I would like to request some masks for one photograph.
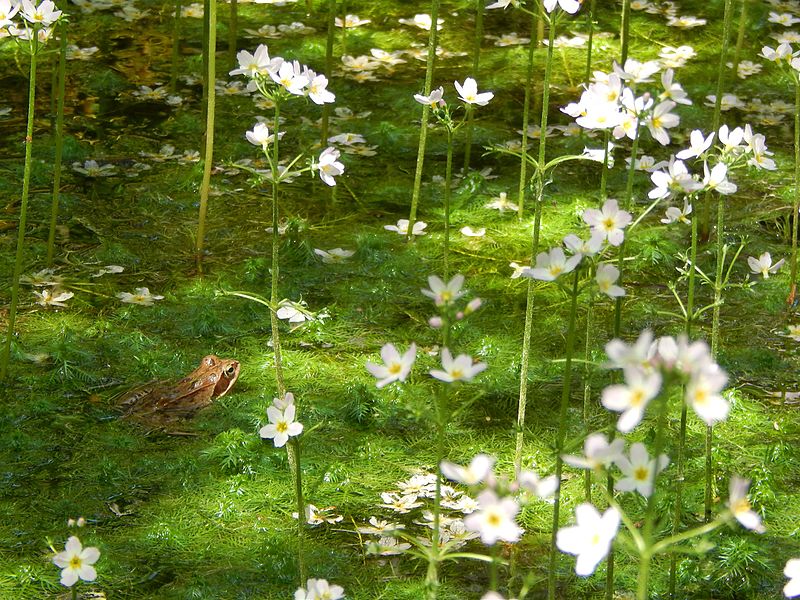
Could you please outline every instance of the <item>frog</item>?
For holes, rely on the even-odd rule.
[[[141,385],[122,394],[118,401],[118,405],[123,411],[123,418],[129,418],[157,428],[193,417],[197,413],[228,393],[236,382],[240,372],[240,363],[232,359],[223,359],[215,355],[206,355],[197,368],[189,374],[176,382],[166,381],[156,381]]]

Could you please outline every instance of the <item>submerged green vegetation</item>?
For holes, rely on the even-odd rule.
[[[204,126],[202,114],[202,4],[148,1],[76,0],[62,8],[70,20],[55,31],[68,39],[62,176],[54,264],[46,271],[55,141],[57,41],[38,56],[38,86],[22,286],[0,416],[0,599],[69,598],[52,558],[72,534],[100,550],[96,581],[77,586],[82,598],[185,599],[291,598],[298,585],[296,506],[288,453],[258,436],[277,391],[269,309],[230,292],[271,296],[272,189],[264,154],[244,137],[261,115],[274,134],[270,103],[245,91],[247,79],[226,74],[238,65],[229,49],[230,5],[218,4],[216,136],[201,274],[195,254]],[[281,157],[319,156],[322,112],[330,109],[329,137],[356,134],[336,140],[346,170],[331,188],[311,172],[280,183],[279,295],[312,318],[300,323],[280,322],[284,383],[296,398],[303,426],[301,461],[305,501],[344,518],[306,527],[302,550],[308,575],[344,586],[347,599],[423,599],[427,564],[409,555],[368,553],[368,518],[390,519],[422,533],[423,509],[396,516],[380,497],[415,475],[435,472],[438,453],[431,369],[441,368],[442,333],[428,326],[437,308],[419,290],[443,272],[444,192],[447,134],[431,120],[417,218],[428,226],[411,240],[385,228],[409,217],[422,108],[412,95],[423,92],[428,31],[403,21],[430,10],[428,2],[239,2],[236,51],[267,44],[271,53],[324,72],[329,9],[367,22],[335,29],[331,108],[302,100],[281,105]],[[675,575],[680,598],[756,599],[781,597],[785,561],[800,556],[799,355],[797,299],[790,296],[794,153],[792,78],[758,53],[789,30],[769,13],[798,15],[796,4],[744,0],[745,23],[734,22],[730,55],[746,78],[727,70],[725,90],[741,102],[722,113],[721,123],[763,132],[778,169],[731,172],[739,190],[725,198],[725,236],[729,260],[743,243],[721,305],[717,361],[728,374],[729,419],[713,427],[713,511],[724,511],[731,475],[750,478],[749,500],[768,530],[760,535],[731,522],[678,553]],[[512,277],[511,263],[530,265],[535,202],[530,187],[521,219],[515,207],[520,160],[505,143],[519,139],[530,36],[532,18],[510,7],[483,13],[480,62],[474,71],[475,1],[442,2],[440,47],[431,87],[444,86],[447,103],[457,103],[452,82],[472,77],[495,97],[471,118],[469,171],[463,175],[465,129],[454,134],[448,266],[484,304],[449,330],[453,347],[489,367],[452,393],[445,435],[447,460],[466,465],[479,452],[497,457],[496,472],[512,476],[528,279]],[[632,11],[628,56],[642,62],[663,57],[665,47],[691,46],[696,54],[674,72],[694,104],[678,106],[680,121],[667,148],[643,135],[640,150],[659,161],[688,146],[692,129],[710,132],[725,1],[654,3],[662,12]],[[632,229],[625,242],[621,338],[631,341],[644,329],[675,336],[685,328],[671,285],[684,295],[691,227],[664,223],[664,201]],[[536,280],[522,465],[546,476],[554,471],[572,288]],[[4,150],[0,163],[0,295],[10,303],[23,166],[29,58],[12,39],[0,39],[0,142]],[[119,417],[118,395],[146,381],[183,378],[209,353],[239,361],[241,372],[233,390],[194,417],[164,431]],[[614,337],[615,302],[599,294],[591,306],[591,335],[586,352],[587,291],[579,303],[564,452],[580,455],[586,432],[612,432],[616,421],[600,404],[601,389],[620,379],[605,368],[605,344]],[[602,133],[591,139],[558,109],[580,98],[586,70],[587,0],[578,14],[561,18],[553,58],[547,159],[604,147]],[[548,174],[543,196],[540,252],[560,244],[565,234],[585,232],[584,211],[602,206],[601,163],[581,160],[562,164]],[[525,581],[531,598],[546,598],[553,504],[540,500],[524,506],[516,521],[526,532],[518,544],[497,543],[502,597],[515,597]],[[687,528],[703,522],[706,484],[706,423],[689,413],[680,524]],[[440,564],[438,599],[479,599],[492,584],[486,563],[462,560]],[[619,56],[621,2],[597,2],[593,27],[592,68],[608,73]],[[379,389],[366,367],[389,341],[402,350],[415,342],[418,359],[408,380]],[[574,557],[559,553],[555,571],[557,598],[606,598],[605,564],[591,577],[576,576]],[[639,574],[633,545],[615,547],[614,598],[634,598]],[[560,524],[573,524],[575,507],[584,501],[584,472],[564,467]],[[624,199],[631,141],[622,139],[607,177],[607,197]],[[659,535],[672,531],[674,463],[659,478],[667,488],[653,500]],[[534,50],[530,123],[539,123],[546,49]],[[653,597],[668,598],[670,554],[655,557],[649,576]],[[717,249],[713,227],[700,236],[696,265],[713,279]],[[650,175],[638,170],[633,181],[633,219],[649,207]],[[746,259],[767,253],[787,263],[767,278],[753,272]],[[628,439],[655,444],[658,420],[650,413]],[[667,414],[665,449],[674,459],[681,413]],[[665,4],[708,22],[668,26]],[[692,338],[711,339],[712,309],[694,322]],[[695,308],[713,304],[715,287],[698,279]],[[376,68],[358,67],[375,47],[393,55]],[[645,514],[648,500],[628,493],[621,502],[634,514]],[[336,248],[354,251],[347,259],[322,260]],[[530,130],[531,155],[536,155],[538,130]],[[701,198],[690,217],[704,219]],[[594,502],[608,506],[598,484]],[[489,552],[478,539],[468,551]],[[66,526],[82,516],[83,528]]]

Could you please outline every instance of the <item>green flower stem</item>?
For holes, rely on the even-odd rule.
[[[489,578],[489,589],[492,591],[497,591],[498,587],[498,566],[500,559],[498,545],[496,542],[490,549],[492,559],[490,563]]]
[[[336,0],[328,0],[327,26],[328,28],[326,46],[325,71],[325,75],[329,80],[333,71],[333,57],[335,34]],[[327,147],[327,141],[329,133],[329,122],[332,105],[329,103],[325,103],[322,108],[321,125],[321,148]]]
[[[585,326],[584,367],[583,373],[584,383],[583,414],[584,431],[587,436],[591,433],[592,391],[591,378],[592,374],[591,357],[591,346],[593,325],[594,303],[594,295],[590,294],[587,305],[586,321]],[[592,471],[588,469],[584,471],[584,492],[586,501],[591,503],[592,489]]]
[[[592,67],[592,58],[594,31],[594,24],[596,9],[596,0],[591,0],[590,6],[587,12],[587,27],[588,31],[587,50],[586,66],[584,79],[584,83],[587,87],[591,83]]]
[[[430,107],[426,102],[423,107],[420,129],[420,133],[411,205],[410,210],[407,237],[409,241],[413,240],[412,230],[415,222],[421,186],[427,137],[428,122]],[[439,12],[440,0],[431,0],[431,16],[432,24],[429,36],[425,81],[423,94],[427,96],[431,91],[433,72],[435,63],[438,34],[437,20]]]
[[[449,281],[449,253],[450,231],[450,210],[451,190],[453,151],[453,132],[450,126],[446,127],[447,137],[447,151],[444,196],[444,216],[445,226],[444,235],[443,258],[444,281]],[[468,115],[473,114],[468,109]],[[409,230],[413,227],[409,224]]]
[[[481,50],[481,46],[483,35],[483,22],[484,0],[475,0],[475,27],[473,52],[472,77],[478,80],[479,76],[479,70]],[[473,127],[473,111],[468,109],[466,123],[466,134],[464,152],[464,158],[463,171],[466,175],[470,165]]]
[[[287,444],[287,455],[294,486],[296,505],[298,513],[297,532],[298,562],[298,579],[301,586],[307,581],[307,570],[304,555],[304,538],[306,521],[300,455],[300,440],[296,437],[289,440]]]
[[[521,147],[521,157],[519,177],[517,201],[518,205],[518,218],[522,219],[524,209],[525,193],[527,182],[527,165],[528,155],[527,155],[530,102],[533,91],[533,74],[534,54],[539,42],[537,25],[539,17],[535,12],[531,12],[531,38],[528,49],[525,92],[524,94]],[[520,465],[516,465],[518,469]]]
[[[797,268],[798,246],[798,213],[800,210],[800,78],[795,74],[793,74],[795,85],[794,141],[794,195],[792,207],[792,215],[789,221],[792,227],[790,278],[790,297],[793,301],[796,295],[797,279],[798,266]]]
[[[230,2],[229,24],[228,37],[228,56],[230,68],[232,69],[236,68],[237,64],[236,56],[237,52],[238,24],[238,0],[229,0]]]
[[[546,151],[546,137],[543,133],[546,129],[548,117],[550,84],[555,31],[554,20],[550,18],[549,39],[543,85],[537,170],[533,177],[536,188],[531,262],[532,266],[539,251],[539,243],[543,197],[544,175],[541,171],[545,163]],[[534,295],[533,280],[529,278],[527,292],[525,320],[521,361],[520,384],[518,407],[515,458],[515,467],[518,471],[520,467],[524,441],[525,414],[527,402],[527,390],[530,355],[531,334],[533,325],[533,313]],[[526,157],[523,151],[523,162]]]
[[[206,65],[207,69],[205,75],[205,108],[205,118],[206,122],[205,135],[205,148],[203,158],[203,173],[200,191],[200,200],[197,235],[195,250],[197,270],[202,274],[202,261],[210,185],[211,173],[213,166],[214,131],[215,117],[215,59],[216,37],[216,0],[208,2],[207,13],[208,31],[207,44],[205,50],[208,56]]]
[[[677,535],[679,530],[682,516],[682,496],[685,473],[685,446],[687,430],[687,405],[682,403],[676,463],[675,507],[674,511],[672,531],[673,536]],[[687,299],[685,309],[685,331],[687,338],[691,337],[693,325],[694,301],[696,274],[695,264],[697,256],[698,220],[696,216],[692,218],[691,229],[691,241],[689,267]],[[673,554],[670,559],[669,584],[669,594],[671,598],[675,597],[677,577],[677,554]]]
[[[65,26],[60,26],[61,31],[57,77],[57,83],[56,92],[57,100],[55,134],[55,143],[53,191],[50,224],[48,238],[46,263],[48,267],[53,265],[56,228],[58,218],[61,174],[62,168],[63,146],[63,133],[65,94],[66,60],[67,46],[67,32]]]
[[[270,303],[273,308],[270,312],[271,324],[271,333],[275,362],[276,381],[279,395],[281,398],[286,392],[282,366],[282,356],[280,343],[279,322],[276,312],[279,299],[278,291],[279,275],[279,249],[280,245],[279,230],[279,185],[280,181],[279,164],[279,136],[280,100],[275,98],[275,110],[273,126],[273,154],[271,159],[272,187],[272,227],[271,280]]]
[[[738,27],[736,43],[734,53],[734,57],[732,63],[732,71],[735,76],[738,72],[738,67],[741,57],[741,52],[743,47],[747,22],[747,4],[748,0],[741,0],[741,6],[738,23]]]
[[[0,380],[5,380],[7,374],[12,340],[14,336],[16,316],[19,297],[19,281],[21,274],[24,252],[25,233],[32,166],[32,149],[35,105],[35,93],[38,44],[38,30],[34,29],[31,33],[30,46],[30,56],[29,89],[26,132],[25,141],[25,157],[22,195],[21,199],[15,259],[12,282],[12,293],[8,319],[6,341],[0,361]]]
[[[561,481],[563,463],[562,456],[567,430],[567,414],[571,389],[572,377],[572,356],[574,347],[575,331],[580,270],[576,269],[573,276],[572,294],[568,324],[566,347],[566,354],[556,444],[555,478],[557,482]],[[554,499],[551,539],[549,554],[548,583],[548,600],[555,600],[556,567],[557,553],[556,539],[559,526],[561,491],[561,485],[556,488]]]
[[[71,600],[77,600],[78,596],[77,595],[77,589],[74,585],[71,589]]]
[[[718,66],[718,73],[715,94],[715,99],[712,117],[712,132],[718,132],[720,126],[721,110],[721,106],[724,84],[731,26],[732,16],[732,0],[725,0],[724,9],[722,44],[720,52],[720,58]],[[710,227],[711,193],[706,193],[704,198],[701,228],[701,237],[706,241],[710,236]]]
[[[604,202],[607,198],[607,183],[610,157],[609,144],[611,133],[608,129],[604,129],[604,157],[603,161],[600,185],[600,199]]]
[[[177,89],[177,80],[179,68],[180,48],[181,21],[182,5],[182,0],[175,0],[174,23],[172,37],[171,62],[170,91],[174,93]]]
[[[631,13],[630,0],[623,0],[620,29],[621,48],[620,49],[620,64],[624,69],[624,65],[627,59],[628,54],[630,31],[630,15]]]

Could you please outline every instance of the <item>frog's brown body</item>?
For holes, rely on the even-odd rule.
[[[221,359],[214,355],[208,355],[202,359],[200,366],[187,376],[176,382],[154,382],[143,385],[124,394],[119,400],[119,404],[125,411],[124,416],[157,426],[194,416],[196,412],[209,405],[216,399],[225,395],[237,380],[240,368],[239,362],[231,359]]]

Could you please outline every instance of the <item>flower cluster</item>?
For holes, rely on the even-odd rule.
[[[298,589],[294,595],[294,600],[338,600],[344,597],[344,589],[340,586],[331,584],[325,579],[312,579],[307,579],[306,586]]]
[[[708,345],[703,341],[690,342],[685,335],[662,337],[655,341],[650,331],[643,331],[635,343],[630,345],[618,339],[613,340],[606,345],[606,351],[612,368],[623,369],[625,383],[612,385],[602,391],[602,403],[607,409],[621,413],[616,428],[622,432],[629,432],[641,422],[649,402],[660,394],[664,377],[675,378],[685,384],[685,402],[709,426],[726,419],[729,411],[729,403],[721,394],[727,382],[727,375],[713,360]]]
[[[592,259],[599,256],[607,245],[620,246],[624,239],[624,230],[632,221],[632,214],[620,209],[616,200],[608,199],[600,209],[586,209],[583,214],[583,220],[590,228],[590,238],[583,239],[574,234],[569,234],[563,240],[563,244],[571,254],[568,258],[561,247],[556,247],[537,255],[535,266],[515,269],[515,274],[543,281],[555,281],[562,275],[574,271],[584,259]],[[596,267],[595,280],[599,290],[611,298],[625,296],[625,290],[616,284],[620,274],[618,268],[610,264],[600,263]]]
[[[10,35],[20,40],[32,40],[35,34],[38,42],[44,43],[52,36],[52,27],[61,15],[63,11],[57,10],[53,0],[43,0],[38,6],[29,0],[23,0],[19,2],[12,2],[12,0],[0,0],[0,31],[5,30]],[[19,22],[14,21],[14,16],[21,16]]]

